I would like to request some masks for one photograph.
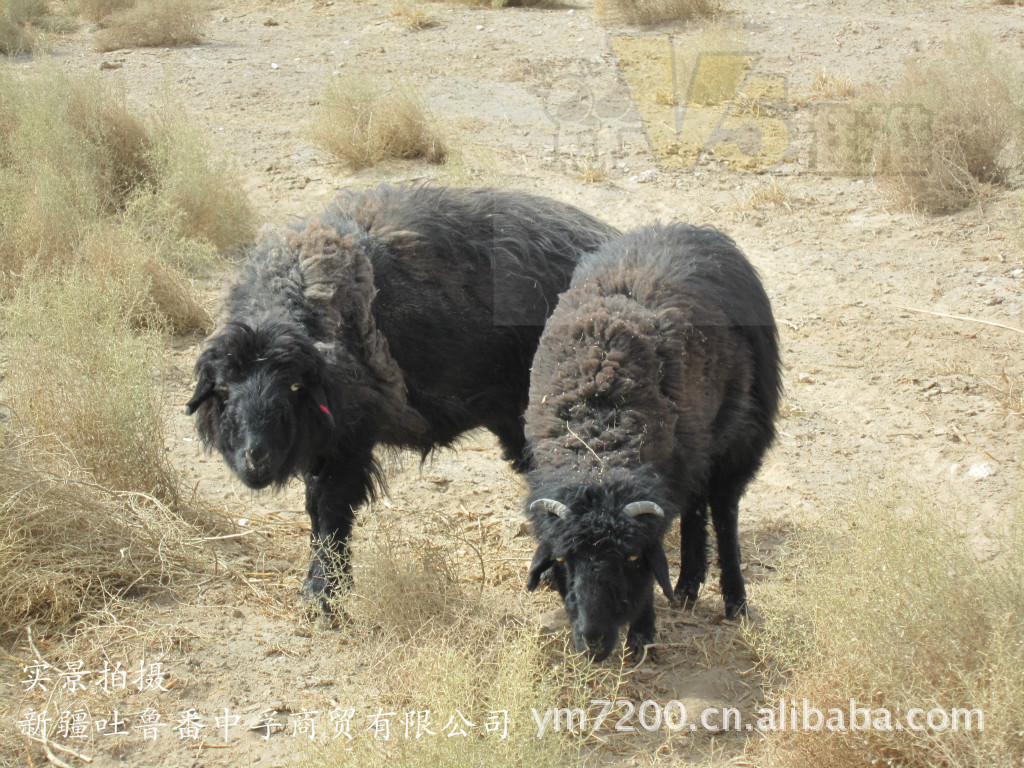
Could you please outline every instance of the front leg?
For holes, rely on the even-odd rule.
[[[348,587],[351,582],[351,564],[348,542],[357,509],[371,497],[373,492],[373,480],[376,470],[372,453],[359,457],[336,457],[322,463],[318,473],[308,473],[304,476],[306,487],[306,508],[311,520],[311,558],[307,575],[302,586],[303,603],[328,615],[332,612],[331,600],[334,596]]]
[[[629,627],[627,634],[627,650],[638,660],[644,657],[644,647],[653,644],[655,637],[655,613],[653,603],[653,588],[647,601]],[[655,657],[655,650],[652,646],[647,653],[647,659],[652,661]]]

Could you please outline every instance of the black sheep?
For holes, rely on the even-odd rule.
[[[526,583],[531,592],[548,569],[572,622],[575,647],[603,660],[617,645],[620,627],[628,623],[627,647],[636,654],[654,639],[653,581],[657,581],[670,601],[676,596],[692,603],[706,577],[706,520],[709,505],[717,538],[722,590],[728,618],[746,610],[737,526],[738,503],[773,439],[781,385],[777,334],[769,300],[752,266],[727,236],[713,229],[679,225],[643,227],[609,243],[581,260],[571,283],[548,322],[534,360],[525,428],[533,466],[528,473],[529,512],[538,546]],[[662,542],[670,522],[680,516],[682,569],[674,591]]]
[[[371,191],[342,193],[326,211],[284,230],[262,236],[228,294],[223,321],[208,339],[195,367],[198,384],[187,407],[206,446],[217,449],[240,479],[254,489],[283,484],[294,475],[305,479],[313,556],[302,592],[327,611],[333,588],[348,571],[347,543],[356,508],[373,496],[383,478],[373,452],[377,444],[414,448],[424,455],[471,429],[484,426],[498,436],[506,459],[524,469],[523,414],[527,402],[529,367],[545,320],[568,283],[579,256],[618,233],[574,207],[528,194],[497,190],[385,185]]]

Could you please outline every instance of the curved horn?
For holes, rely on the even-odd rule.
[[[656,503],[649,501],[641,501],[627,504],[624,508],[625,514],[630,517],[636,517],[647,514],[653,514],[661,517],[665,517],[664,510]]]
[[[529,512],[537,514],[543,510],[564,520],[570,512],[569,507],[562,503],[552,499],[542,498],[531,503]]]

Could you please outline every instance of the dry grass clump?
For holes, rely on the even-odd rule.
[[[104,20],[108,16],[116,12],[128,9],[135,5],[136,0],[78,0],[78,8],[80,13],[93,23],[98,23]]]
[[[353,593],[344,601],[349,643],[358,648],[363,664],[355,678],[349,666],[337,678],[350,680],[351,694],[342,698],[341,708],[354,707],[360,730],[377,710],[390,713],[388,740],[363,732],[350,741],[342,736],[317,749],[303,764],[315,766],[407,766],[414,768],[458,766],[549,767],[583,766],[587,743],[578,735],[549,732],[539,739],[531,708],[543,715],[548,707],[589,707],[590,698],[614,698],[623,670],[605,665],[596,667],[560,646],[552,649],[517,617],[508,595],[483,587],[482,561],[473,543],[440,518],[415,521],[391,511],[357,528]],[[435,735],[423,731],[417,739],[418,722]]]
[[[131,5],[120,10],[112,10],[100,18],[101,28],[96,37],[97,49],[105,52],[124,48],[145,47],[177,47],[201,43],[203,26],[207,8],[207,0],[138,0]],[[109,6],[117,3],[104,3]]]
[[[780,182],[776,176],[771,178],[756,185],[738,206],[739,210],[783,209],[787,211],[792,211],[796,204],[800,202],[799,196],[795,195],[784,182]]]
[[[940,53],[908,67],[902,78],[887,92],[875,92],[832,114],[826,128],[826,155],[842,173],[875,176],[886,185],[898,203],[936,214],[955,212],[977,202],[990,186],[1005,184],[1021,166],[1024,135],[1024,64],[994,52],[990,43],[982,37],[974,37],[946,44]]]
[[[31,49],[36,35],[36,29],[46,18],[50,12],[48,0],[0,0],[0,54],[10,55],[27,52]]]
[[[133,229],[132,239],[143,238],[144,246],[129,249],[124,258],[150,253],[147,258],[182,267],[200,266],[213,261],[218,253],[240,245],[252,236],[256,219],[236,178],[224,162],[213,157],[198,134],[168,105],[154,118],[141,117],[129,109],[124,96],[94,77],[72,77],[52,70],[22,79],[0,71],[0,271],[12,281],[27,270],[50,268],[57,273],[80,257],[77,252],[84,237],[94,235],[97,229]],[[164,270],[168,275],[182,285],[182,280]],[[153,277],[161,270],[150,266]]]
[[[580,156],[573,159],[576,174],[578,178],[586,183],[599,183],[608,180],[610,167],[608,161],[604,159],[593,155],[587,156]]]
[[[407,0],[400,0],[391,6],[391,15],[410,30],[418,30],[430,28],[436,26],[436,18],[421,5]]]
[[[111,490],[96,483],[94,476],[80,468],[72,454],[46,440],[32,440],[9,429],[0,428],[0,638],[8,639],[23,632],[28,624],[46,632],[63,628],[80,615],[116,598],[174,582],[206,568],[206,557],[193,541],[202,533],[154,497],[136,492]]]
[[[780,674],[781,686],[773,692],[774,701],[795,701],[800,709],[803,699],[825,714],[832,707],[846,713],[847,731],[795,730],[771,733],[761,746],[758,765],[783,766],[829,765],[838,768],[881,764],[906,767],[985,766],[1008,768],[1022,764],[1024,745],[1019,714],[1024,706],[1024,589],[1024,504],[1017,511],[1017,520],[1002,537],[1000,555],[980,564],[965,533],[949,519],[951,515],[905,489],[885,488],[827,518],[817,532],[798,539],[792,560],[759,603],[764,622],[756,636],[757,645]],[[914,707],[929,709],[978,708],[983,712],[983,729],[964,730],[926,730],[897,729]],[[871,710],[873,721],[881,707],[891,712],[893,730],[849,730],[850,699]]]
[[[621,23],[645,26],[658,24],[671,21],[682,21],[712,17],[721,11],[722,7],[719,0],[596,0],[595,9],[599,20],[603,22]]]
[[[837,100],[853,98],[858,94],[858,87],[849,76],[839,73],[826,72],[822,71],[816,74],[811,86],[811,90],[817,97],[828,100]]]
[[[25,277],[4,309],[5,384],[10,404],[22,424],[52,451],[66,450],[105,487],[143,492],[173,504],[181,499],[177,479],[165,456],[159,391],[151,382],[160,365],[160,341],[156,331],[136,328],[141,307],[152,300],[144,277],[106,272],[91,273],[81,265],[61,281],[52,280],[44,271]]]
[[[355,169],[368,167],[388,159],[411,159],[422,158],[432,163],[442,163],[447,153],[446,146],[434,125],[421,99],[409,85],[394,83],[386,90],[381,90],[380,82],[361,77],[337,76],[328,84],[311,126],[311,134],[314,141]]]
[[[366,533],[362,527],[357,528],[353,567],[354,589],[343,597],[343,608],[356,631],[404,642],[436,626],[452,626],[480,609],[480,586],[468,591],[462,581],[472,575],[481,576],[482,562],[476,547],[440,516],[419,518],[415,529],[401,514],[382,512],[374,516],[371,530]]]
[[[201,266],[213,260],[216,254],[230,251],[253,238],[256,225],[256,216],[241,185],[227,158],[215,156],[202,135],[174,105],[165,105],[151,124],[154,141],[150,156],[156,180],[132,201],[138,206],[133,212],[154,225],[168,229],[170,235],[185,247],[174,249],[167,254],[167,259],[184,267]],[[215,253],[205,253],[197,244],[209,245]]]

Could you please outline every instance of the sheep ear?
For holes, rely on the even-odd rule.
[[[674,602],[674,590],[670,580],[668,561],[662,544],[659,542],[650,550],[648,561],[656,580],[661,587],[669,603]]]
[[[627,504],[623,510],[628,517],[636,517],[647,514],[652,514],[664,518],[665,516],[664,510],[656,503],[649,501],[641,501]]]
[[[336,427],[333,415],[327,403],[326,394],[322,386],[315,386],[310,389],[310,393],[317,408],[322,413],[329,423],[332,430]]]
[[[562,503],[552,499],[543,498],[538,499],[531,503],[530,508],[530,512],[535,515],[544,512],[554,515],[564,520],[570,512],[569,507]]]
[[[204,367],[200,373],[196,388],[191,398],[185,405],[185,411],[186,415],[191,415],[197,410],[199,406],[213,395],[215,390],[215,382],[213,378]]]
[[[538,547],[533,558],[529,571],[526,586],[527,591],[531,592],[535,591],[539,583],[541,577],[554,563],[549,545],[542,542]]]

